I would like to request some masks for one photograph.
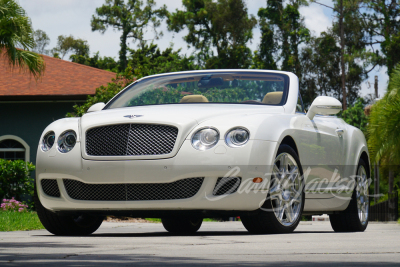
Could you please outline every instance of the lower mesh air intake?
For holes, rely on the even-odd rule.
[[[41,181],[41,185],[43,190],[46,195],[54,197],[60,197],[60,193],[58,185],[56,179],[42,179]]]
[[[217,196],[219,195],[230,194],[235,193],[238,189],[241,183],[241,178],[239,177],[221,177],[217,179],[217,182],[215,186],[212,194]]]
[[[124,201],[163,200],[186,199],[194,196],[199,191],[204,179],[203,177],[199,177],[195,178],[189,178],[180,180],[170,183],[159,183],[115,184],[87,184],[79,181],[68,179],[63,179],[66,190],[68,194],[72,199],[81,200],[117,201]]]

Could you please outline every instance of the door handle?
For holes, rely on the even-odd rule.
[[[336,129],[336,133],[337,133],[339,137],[343,137],[342,136],[344,132],[344,130],[342,129]]]

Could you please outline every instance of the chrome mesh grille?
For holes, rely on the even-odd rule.
[[[41,185],[43,190],[46,195],[54,197],[60,197],[60,193],[58,185],[56,179],[42,179],[41,181]]]
[[[86,184],[79,181],[68,179],[63,179],[64,185],[69,196],[74,199],[79,200],[113,201],[117,201],[164,200],[183,199],[192,197],[199,191],[204,179],[203,177],[199,177],[195,178],[189,178],[180,180],[170,183],[155,183],[133,184]]]
[[[212,194],[217,196],[219,195],[230,194],[235,193],[238,189],[241,183],[241,178],[239,177],[221,177],[217,179],[217,182],[215,186]]]
[[[172,153],[178,133],[178,129],[174,126],[147,124],[119,124],[115,125],[103,126],[90,129],[86,132],[86,154],[92,156],[130,156],[153,155],[162,155]]]

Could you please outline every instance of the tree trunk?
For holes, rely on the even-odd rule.
[[[120,38],[120,49],[119,53],[120,67],[120,71],[124,71],[127,65],[126,52],[127,54],[127,36],[129,33],[129,31],[127,31],[123,30],[123,32]]]
[[[379,188],[380,183],[379,178],[379,164],[375,163],[374,166],[374,189],[375,201],[375,205],[377,202],[378,204],[380,191]]]
[[[341,67],[341,81],[342,85],[343,105],[343,110],[347,110],[347,94],[345,84],[345,71],[344,52],[345,47],[344,32],[344,23],[343,25],[344,15],[343,0],[340,0],[339,13],[339,19],[340,37],[340,41],[341,49],[340,53],[341,57],[340,61]]]
[[[389,193],[393,193],[394,185],[394,174],[393,170],[389,170],[389,186],[388,191]]]
[[[396,215],[393,211],[397,212],[396,205],[396,201],[394,200],[398,200],[392,195],[390,194],[394,193],[394,173],[392,169],[390,169],[389,172],[389,190],[388,188],[389,194],[388,198],[389,200],[389,221],[395,221],[397,220],[397,216]],[[390,212],[391,211],[393,212]]]

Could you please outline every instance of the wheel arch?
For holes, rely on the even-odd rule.
[[[362,159],[367,165],[367,174],[368,178],[371,178],[371,168],[370,164],[369,157],[366,151],[362,151],[361,156],[360,154],[360,159]]]
[[[296,153],[300,160],[300,157],[296,143],[293,138],[292,136],[288,135],[286,135],[282,140],[280,143],[281,144],[285,144],[289,146],[294,149]]]

